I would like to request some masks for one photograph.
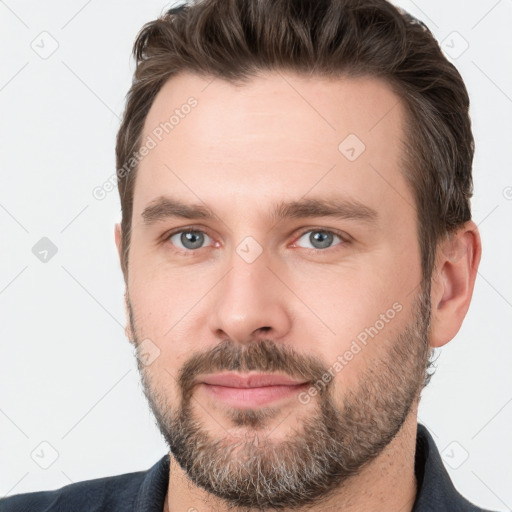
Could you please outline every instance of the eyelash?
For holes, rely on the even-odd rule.
[[[348,235],[334,230],[315,227],[317,228],[310,228],[304,229],[296,238],[296,242],[307,233],[316,231],[329,234],[334,235],[342,240],[335,246],[324,249],[302,248],[311,253],[324,253],[341,248],[340,246],[346,245],[349,241]],[[193,227],[182,228],[166,233],[163,238],[164,243],[167,243],[171,237],[177,234],[189,232],[196,232],[204,234],[213,239],[208,233],[202,229],[197,229]],[[207,247],[201,247],[198,249],[181,249],[177,248],[173,249],[177,254],[188,256],[193,256],[202,249]]]

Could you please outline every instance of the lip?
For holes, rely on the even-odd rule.
[[[257,388],[271,386],[296,386],[306,384],[308,381],[298,381],[288,377],[276,374],[249,374],[244,376],[233,373],[221,373],[223,374],[209,375],[201,379],[201,382],[205,384],[235,388]]]
[[[294,380],[288,377],[274,374],[255,374],[243,376],[231,373],[223,373],[225,374],[212,375],[204,377],[201,382],[201,385],[212,399],[219,400],[229,406],[240,408],[244,408],[262,406],[278,400],[290,399],[297,396],[299,392],[309,385],[309,381],[300,381]]]

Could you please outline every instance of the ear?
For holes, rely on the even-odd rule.
[[[125,313],[126,319],[125,334],[131,343],[135,345],[135,339],[134,334],[131,328],[130,315],[128,297],[128,291],[126,287],[124,295]],[[117,223],[115,226],[115,242],[120,260],[121,262],[121,245],[122,237],[121,224]]]
[[[125,333],[125,334],[128,339],[131,343],[135,345],[136,343],[135,337],[133,331],[131,327],[130,315],[128,299],[128,292],[126,288],[124,295],[125,311],[126,320]]]
[[[467,312],[471,301],[474,285],[481,256],[481,242],[478,229],[474,221],[469,221],[441,242],[437,248],[436,263],[432,278],[431,298],[432,302],[430,347],[441,347],[453,339],[459,330]]]
[[[121,260],[121,244],[122,236],[121,225],[122,224],[118,223],[114,225],[115,237],[115,242],[120,260]]]

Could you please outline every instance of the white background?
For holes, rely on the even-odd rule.
[[[2,236],[0,278],[0,496],[60,487],[81,480],[147,469],[167,452],[142,393],[132,349],[124,334],[123,282],[114,242],[114,223],[121,220],[117,189],[100,202],[91,193],[115,173],[114,140],[134,67],[130,51],[139,28],[171,6],[159,1],[0,1],[0,39],[1,162],[0,219]],[[481,231],[483,255],[471,307],[459,335],[440,351],[437,373],[423,395],[418,419],[429,428],[459,492],[478,505],[499,511],[512,510],[512,342],[510,332],[512,313],[512,185],[511,164],[512,122],[511,24],[512,4],[511,0],[403,0],[398,3],[429,26],[463,75],[472,99],[471,111],[477,147],[475,158],[473,216]],[[45,264],[31,250],[42,237],[48,237],[59,251]],[[54,448],[59,456],[48,469],[42,469],[30,455],[40,453],[40,464],[50,464]],[[57,51],[43,59],[33,48],[44,54],[58,44]]]

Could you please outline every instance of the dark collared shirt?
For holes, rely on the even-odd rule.
[[[7,497],[0,501],[0,512],[162,512],[168,485],[170,458],[167,454],[148,470],[74,483],[57,490],[34,492]],[[455,488],[443,464],[438,450],[431,435],[423,425],[418,423],[415,459],[415,469],[418,485],[418,491],[412,512],[481,512],[485,510],[472,504],[459,494]]]

